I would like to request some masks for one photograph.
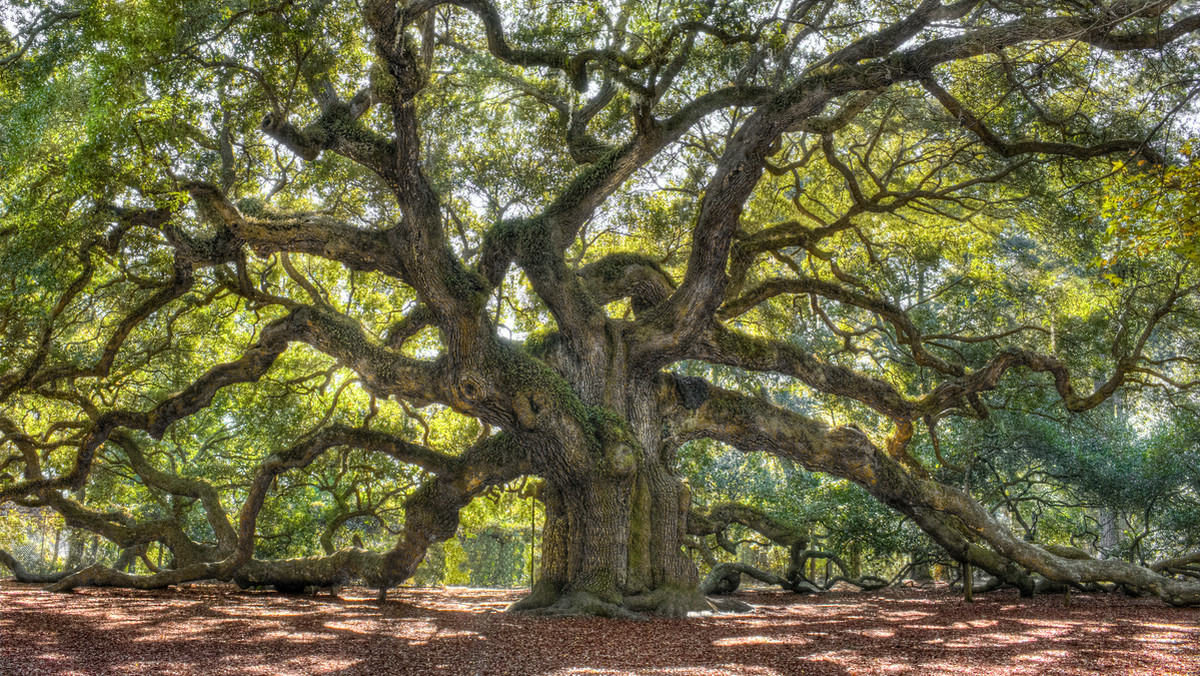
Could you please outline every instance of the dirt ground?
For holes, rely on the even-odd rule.
[[[70,595],[52,595],[35,586],[0,581],[0,674],[320,674],[721,675],[790,676],[794,674],[1005,675],[1153,674],[1200,675],[1200,610],[1171,608],[1154,599],[1130,599],[1120,595],[1074,596],[1068,608],[1060,596],[1021,599],[1009,592],[994,593],[969,604],[944,590],[908,589],[869,594],[849,592],[807,597],[772,591],[750,591],[736,595],[756,608],[750,613],[672,620],[545,619],[501,613],[520,591],[469,589],[405,589],[393,591],[386,605],[377,605],[368,589],[346,589],[336,598],[239,591],[234,586],[206,584],[157,592],[85,589]]]

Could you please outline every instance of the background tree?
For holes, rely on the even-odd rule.
[[[1158,247],[1153,258],[1093,268],[1111,246],[1098,195],[1124,167],[1163,167],[1178,160],[1195,89],[1197,9],[1189,2],[1134,0],[1084,6],[1052,2],[577,3],[407,2],[186,2],[11,4],[4,18],[2,208],[0,403],[4,475],[0,499],[55,510],[68,523],[134,552],[166,547],[171,565],[142,576],[100,565],[63,577],[56,589],[94,583],[154,587],[209,577],[289,589],[362,577],[383,592],[413,575],[430,545],[454,536],[462,509],[491,489],[532,475],[545,511],[538,583],[518,608],[553,613],[679,613],[708,608],[685,547],[693,498],[679,475],[679,447],[701,439],[848,480],[910,519],[956,559],[1032,593],[1035,573],[1063,583],[1111,582],[1179,604],[1200,603],[1198,583],[1118,558],[1074,558],[1025,540],[972,497],[949,453],[961,419],[984,419],[1036,391],[1040,405],[1077,413],[1095,409],[1124,388],[1159,389],[1181,406],[1194,402],[1197,277],[1184,249]],[[287,559],[350,511],[403,510],[401,535],[386,552],[356,547]]]

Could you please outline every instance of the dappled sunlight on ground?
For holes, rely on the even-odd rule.
[[[1155,674],[1200,675],[1200,610],[1171,608],[1154,599],[1130,599],[1123,596],[1076,596],[1067,608],[1059,595],[1022,600],[1009,591],[988,595],[969,605],[945,591],[909,589],[873,594],[841,592],[814,598],[773,591],[744,592],[736,596],[756,607],[752,613],[688,619],[635,622],[587,618],[549,619],[504,614],[503,609],[522,595],[516,591],[465,589],[405,589],[393,591],[381,606],[369,589],[345,589],[340,597],[288,596],[206,584],[158,592],[86,589],[65,596],[46,593],[36,586],[0,581],[0,674],[491,674],[684,676],[758,676],[895,674],[905,676]]]

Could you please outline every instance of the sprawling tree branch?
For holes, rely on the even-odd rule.
[[[165,491],[173,495],[200,499],[206,520],[213,530],[219,549],[229,551],[237,547],[237,534],[231,523],[221,502],[218,490],[210,481],[200,477],[184,476],[159,470],[151,465],[138,442],[132,435],[122,431],[116,431],[110,439],[123,450],[132,468],[146,485]]]
[[[733,503],[725,503],[711,507],[706,513],[693,510],[689,513],[688,530],[689,534],[702,536],[725,531],[730,524],[737,523],[761,534],[777,544],[788,547],[797,546],[804,549],[809,540],[793,528],[750,506]]]
[[[247,350],[240,359],[216,366],[179,393],[167,398],[148,411],[134,411],[122,410],[104,413],[95,421],[78,449],[73,468],[66,474],[52,478],[37,478],[16,483],[0,489],[0,500],[51,490],[78,488],[87,479],[96,450],[119,428],[143,430],[158,439],[171,424],[208,406],[219,390],[233,384],[255,381],[265,374],[287,347],[288,341],[302,332],[297,320],[297,314],[293,313],[268,325],[263,331],[258,342]]]
[[[908,346],[917,364],[933,368],[939,372],[955,376],[963,376],[964,370],[961,365],[949,363],[926,350],[922,342],[921,333],[903,309],[884,299],[846,288],[838,284],[812,278],[803,277],[794,279],[778,278],[766,281],[739,298],[723,306],[717,317],[723,318],[736,316],[776,295],[784,293],[805,293],[817,295],[845,304],[865,309],[887,319],[895,327],[898,340]]]
[[[484,439],[459,456],[448,456],[382,432],[335,425],[316,432],[280,452],[269,455],[259,465],[241,508],[236,536],[236,548],[212,551],[200,560],[190,558],[177,568],[146,575],[128,574],[97,564],[56,581],[50,589],[62,592],[88,584],[153,589],[202,578],[234,579],[244,586],[267,584],[290,590],[312,585],[324,586],[339,585],[360,576],[382,589],[410,577],[430,544],[451,537],[456,530],[459,510],[481,492],[529,472],[525,454],[504,434]],[[277,476],[288,470],[306,467],[328,450],[339,446],[384,453],[398,460],[418,465],[435,475],[405,501],[405,532],[393,550],[383,555],[355,548],[323,556],[277,562],[253,560],[258,515]],[[174,525],[167,534],[149,524],[134,527],[140,531],[150,527],[149,540],[167,539],[174,551],[197,547]],[[84,520],[73,512],[89,513],[76,505],[53,504],[81,526]],[[122,546],[148,540],[119,532]],[[159,476],[160,484],[177,485],[183,478]],[[112,520],[98,513],[91,519]]]
[[[298,128],[278,113],[267,114],[260,123],[262,131],[306,161],[315,161],[323,151],[328,150],[343,156],[371,170],[391,185],[396,185],[399,179],[396,168],[397,156],[395,144],[390,140],[364,127],[358,119],[365,110],[357,108],[353,105],[337,101],[327,106],[321,116],[303,128]]]
[[[783,131],[819,113],[833,98],[850,92],[880,89],[902,81],[926,80],[935,66],[1027,42],[1056,42],[1107,31],[1120,20],[1141,16],[1142,7],[1123,15],[1117,12],[1118,21],[1104,19],[1102,28],[1081,26],[1077,17],[1019,19],[999,26],[973,29],[958,36],[932,39],[918,46],[871,61],[852,65],[832,65],[806,75],[773,97],[748,117],[728,144],[706,191],[692,236],[692,249],[685,276],[675,294],[661,306],[661,335],[645,346],[638,358],[656,366],[673,359],[676,352],[706,330],[707,318],[714,314],[724,295],[726,262],[742,209],[765,168],[765,159]],[[864,45],[889,44],[895,36],[914,35],[927,24],[936,3],[925,3],[909,17],[862,41]],[[1041,145],[1019,149],[1017,153],[1056,152],[1070,155],[1076,150]],[[1129,145],[1103,145],[1083,153],[1089,157],[1126,150]]]
[[[40,34],[60,24],[66,23],[83,16],[83,11],[72,8],[69,3],[58,3],[41,9],[29,24],[17,33],[19,41],[9,53],[0,54],[0,70],[10,67],[18,62],[29,50]]]
[[[1160,165],[1164,159],[1148,146],[1146,140],[1130,139],[1111,139],[1088,146],[1068,143],[1031,140],[1006,142],[993,132],[973,113],[939,84],[932,75],[919,80],[923,87],[938,100],[961,125],[972,132],[990,149],[1004,157],[1009,158],[1032,154],[1064,156],[1084,160],[1123,152],[1143,155],[1152,162]]]
[[[676,387],[664,382],[662,398],[676,402],[675,432],[681,440],[705,437],[721,441],[747,452],[765,452],[794,460],[811,471],[819,471],[851,480],[882,501],[909,516],[956,558],[975,564],[1000,578],[1020,581],[1021,575],[1014,564],[1053,579],[1080,583],[1110,581],[1155,594],[1174,605],[1200,605],[1200,585],[1164,577],[1146,568],[1118,560],[1079,560],[1060,557],[1016,537],[965,492],[909,473],[858,429],[851,427],[830,428],[822,422],[785,410],[761,400],[713,387],[705,403],[691,411],[682,406]],[[988,549],[972,542],[978,538],[988,545]]]
[[[202,182],[192,182],[186,186],[201,213],[208,214],[235,237],[238,242],[249,246],[261,256],[279,252],[304,253],[336,261],[353,270],[376,271],[406,280],[405,268],[393,249],[394,243],[389,230],[367,230],[350,226],[318,213],[304,214],[282,214],[266,213],[261,217],[247,216],[231,203],[219,188]]]

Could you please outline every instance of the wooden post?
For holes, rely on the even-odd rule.
[[[969,603],[973,603],[973,572],[971,564],[968,562],[964,562],[962,566],[963,572],[963,578],[964,600]]]

